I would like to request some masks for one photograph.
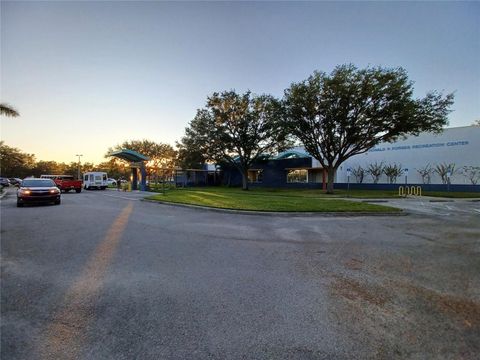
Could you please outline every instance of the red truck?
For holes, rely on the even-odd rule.
[[[52,179],[55,183],[58,188],[62,191],[67,192],[71,190],[75,190],[77,193],[81,193],[83,183],[82,180],[75,180],[73,176],[67,175],[41,175],[41,178],[45,178]]]

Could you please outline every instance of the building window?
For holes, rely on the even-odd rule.
[[[252,183],[259,183],[263,182],[263,170],[261,169],[259,170],[248,170],[248,181]]]
[[[287,175],[287,183],[307,183],[308,181],[308,170],[304,169],[297,169],[293,170],[288,170]]]

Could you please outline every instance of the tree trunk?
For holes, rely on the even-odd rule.
[[[242,180],[242,190],[248,190],[248,170],[243,170],[242,172],[241,170]]]
[[[334,178],[336,170],[336,168],[334,167],[328,167],[327,170],[328,177],[327,178],[327,194],[333,194],[334,192]]]

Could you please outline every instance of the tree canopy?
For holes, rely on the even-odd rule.
[[[17,148],[11,147],[7,145],[2,141],[0,143],[0,173],[2,177],[24,177],[29,175],[35,165],[35,155],[25,153]]]
[[[2,115],[10,117],[15,117],[19,116],[19,112],[9,105],[4,103],[1,103],[0,106],[0,115]]]
[[[94,166],[94,171],[98,171],[107,172],[108,176],[111,178],[117,179],[121,178],[128,179],[130,175],[130,169],[128,165],[116,158],[111,158],[108,160],[100,163]]]
[[[225,91],[221,93],[213,93],[207,100],[206,107],[198,110],[196,115],[185,131],[185,135],[178,144],[183,161],[197,163],[201,161],[212,161],[218,163],[227,163],[239,170],[242,176],[243,189],[248,189],[248,170],[251,164],[264,154],[279,151],[287,146],[286,133],[278,126],[281,119],[282,108],[280,101],[269,95],[254,95],[248,91],[243,94],[238,94],[234,91]]]
[[[134,140],[126,141],[113,147],[108,149],[107,158],[109,153],[117,150],[126,149],[132,150],[146,156],[150,159],[146,164],[147,175],[150,175],[160,169],[172,168],[175,164],[176,152],[171,145],[143,139],[144,140]],[[116,158],[113,162],[120,163],[123,162]]]
[[[337,67],[329,74],[317,71],[304,81],[292,84],[285,92],[284,100],[285,108],[284,125],[292,135],[302,142],[306,150],[328,170],[328,192],[333,192],[334,175],[340,164],[352,156],[363,153],[382,142],[391,142],[409,134],[417,135],[421,132],[440,132],[444,126],[448,124],[447,116],[453,103],[453,94],[444,95],[433,90],[421,98],[413,98],[413,84],[408,78],[406,71],[401,68],[390,68],[374,67],[359,69],[353,65],[343,65]]]
[[[2,177],[16,177],[23,178],[29,176],[34,176],[38,177],[45,174],[71,175],[76,177],[78,170],[78,162],[71,162],[67,164],[63,162],[36,160],[33,154],[24,153],[22,150],[7,145],[2,141],[0,144],[0,173]],[[94,165],[91,163],[81,163],[81,172],[90,171],[94,169]]]

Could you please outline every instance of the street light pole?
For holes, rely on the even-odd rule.
[[[75,156],[79,157],[78,158],[78,168],[77,179],[79,180],[81,179],[80,174],[80,158],[84,155],[80,154],[76,154]]]

